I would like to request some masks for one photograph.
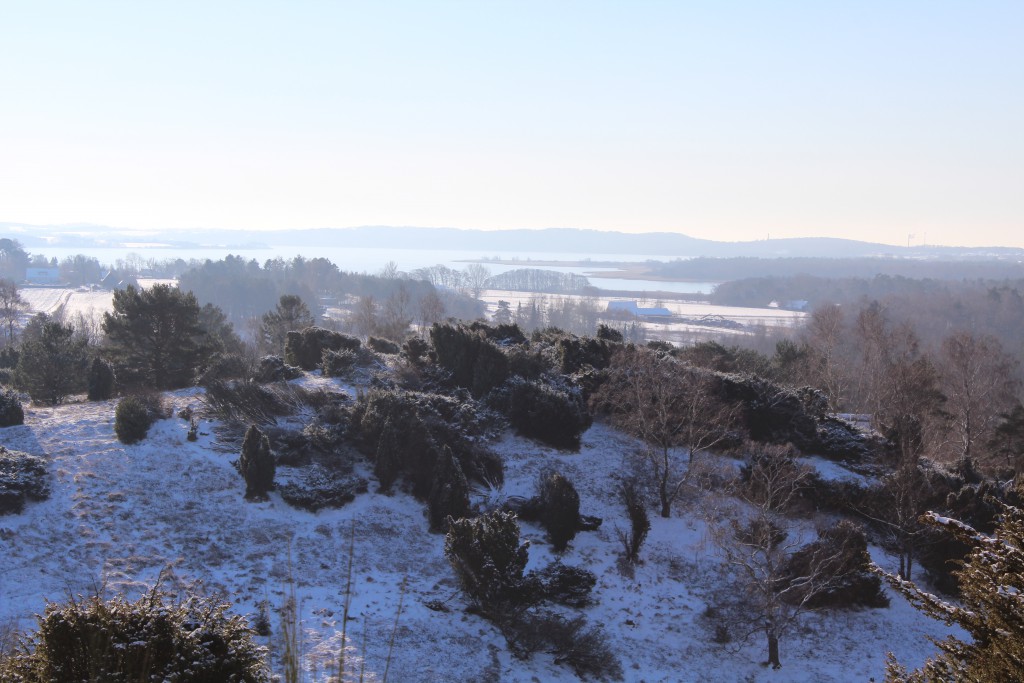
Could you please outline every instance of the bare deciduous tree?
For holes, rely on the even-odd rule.
[[[738,407],[724,400],[720,385],[710,373],[687,366],[668,356],[661,356],[649,350],[630,346],[617,350],[611,361],[608,378],[591,400],[597,410],[605,413],[613,424],[644,441],[647,445],[643,452],[656,486],[662,517],[670,518],[672,505],[687,481],[687,469],[682,462],[678,450],[684,451],[690,461],[694,453],[713,448],[729,436],[739,414]]]

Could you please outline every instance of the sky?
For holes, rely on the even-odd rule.
[[[39,224],[91,223],[138,229],[213,228],[268,229],[396,225],[493,229],[567,227],[644,232],[667,231],[726,241],[808,236],[842,237],[887,243],[1024,246],[1024,2],[806,2],[650,1],[386,2],[187,2],[0,0],[0,221]]]

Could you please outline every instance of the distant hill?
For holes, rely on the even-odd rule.
[[[562,228],[483,231],[467,229],[382,226],[264,231],[232,230],[207,230],[139,231],[86,224],[46,226],[0,222],[0,235],[17,239],[29,250],[45,246],[80,247],[118,247],[131,244],[156,242],[179,248],[252,248],[274,246],[311,247],[344,245],[381,248],[397,246],[438,250],[469,250],[498,255],[504,252],[522,252],[607,254],[611,258],[671,260],[676,258],[707,257],[754,257],[767,258],[790,257],[893,257],[931,259],[1024,259],[1024,249],[1004,247],[977,248],[928,246],[905,247],[835,238],[799,238],[737,242],[727,242],[694,238],[683,234],[665,232],[631,233]]]

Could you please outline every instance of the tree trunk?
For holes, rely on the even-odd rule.
[[[666,464],[666,471],[660,479],[659,484],[659,498],[661,506],[660,513],[663,518],[670,518],[671,514],[671,500],[668,489],[668,485],[667,462]]]
[[[768,640],[768,664],[772,666],[773,669],[777,669],[781,668],[781,664],[779,656],[779,643],[778,636],[771,632],[769,632],[767,636]]]

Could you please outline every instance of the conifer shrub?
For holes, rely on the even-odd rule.
[[[355,352],[348,350],[335,351],[326,349],[323,352],[321,367],[322,374],[326,377],[343,377],[349,374],[356,366],[358,362],[358,357]]]
[[[424,364],[430,360],[430,356],[431,348],[429,342],[418,336],[408,338],[403,344],[401,354],[410,363],[415,366],[419,366]]]
[[[557,351],[561,372],[565,374],[572,374],[580,371],[588,366],[601,370],[608,367],[610,363],[612,354],[616,346],[607,340],[588,337],[578,337],[571,335],[566,335],[557,340]]]
[[[528,381],[518,378],[512,378],[506,384],[495,401],[497,405],[502,403],[512,425],[519,434],[563,450],[579,451],[581,434],[592,425],[592,419],[586,408],[581,392],[574,388],[559,389],[541,381]]]
[[[527,596],[523,588],[523,575],[528,559],[528,542],[519,544],[519,526],[513,514],[501,511],[494,511],[479,517],[450,520],[445,542],[445,554],[455,572],[461,586],[467,595],[485,614],[498,612],[511,606],[523,603]]]
[[[549,471],[542,474],[538,484],[538,494],[540,510],[539,520],[546,530],[553,549],[557,552],[564,551],[580,529],[580,499],[575,487],[567,478],[555,471]]]
[[[196,380],[197,385],[205,387],[215,381],[246,379],[256,374],[254,366],[254,359],[244,354],[238,353],[221,353],[213,357]]]
[[[244,438],[240,457],[238,463],[238,468],[246,484],[245,499],[255,501],[266,500],[268,492],[273,488],[275,472],[275,464],[268,437],[261,431],[257,425],[253,424],[248,429]]]
[[[381,338],[370,336],[367,341],[367,346],[372,350],[377,353],[392,355],[400,353],[401,347],[395,342],[388,339]]]
[[[475,398],[481,397],[505,381],[509,374],[508,360],[503,352],[488,337],[483,326],[473,329],[462,325],[434,324],[430,332],[431,341],[436,354],[438,364],[452,374],[452,380],[457,386],[469,389]]]
[[[257,382],[262,383],[280,382],[295,379],[302,377],[303,371],[301,368],[291,365],[286,364],[284,359],[280,356],[272,355],[268,355],[261,358],[252,378]]]
[[[118,440],[125,444],[133,444],[145,439],[149,429],[155,421],[156,417],[151,410],[149,402],[139,395],[131,395],[123,398],[119,401],[115,410],[115,417],[114,430]]]
[[[368,490],[367,482],[364,478],[349,474],[344,476],[317,465],[304,468],[299,479],[280,484],[275,484],[275,488],[286,503],[295,508],[315,512],[323,509],[340,508],[354,500],[357,495]]]
[[[39,501],[49,497],[50,490],[46,464],[42,458],[18,451],[11,451],[0,445],[0,514],[17,514],[22,511],[27,501]]]
[[[590,626],[583,616],[569,617],[548,610],[514,615],[500,624],[513,655],[520,659],[527,659],[534,653],[544,651],[553,653],[556,662],[569,666],[580,680],[594,679],[618,681],[623,679],[622,666],[610,648],[607,636],[600,627]]]
[[[591,591],[596,584],[596,577],[593,572],[579,567],[569,566],[556,561],[539,570],[528,573],[524,581],[530,590],[534,591],[539,599],[570,607],[583,607],[591,603]]]
[[[435,531],[444,531],[447,519],[459,519],[469,515],[470,507],[468,482],[459,462],[448,446],[443,446],[437,460],[432,487],[428,499],[428,512],[431,529]]]
[[[17,392],[10,388],[5,388],[0,391],[0,427],[4,427],[15,426],[24,424],[24,412],[23,407]]]
[[[116,381],[114,368],[110,363],[99,357],[95,357],[90,364],[87,377],[87,397],[89,401],[99,401],[108,400],[114,397],[116,390]]]
[[[286,336],[285,345],[285,362],[308,371],[316,369],[322,362],[324,350],[338,351],[345,350],[355,352],[361,348],[361,341],[357,338],[320,327],[312,326],[299,331],[289,331]]]
[[[598,325],[596,335],[597,339],[615,343],[622,343],[624,339],[622,332],[603,323]]]
[[[266,683],[270,678],[266,660],[266,651],[254,642],[254,634],[244,617],[228,615],[226,605],[207,598],[192,596],[176,603],[155,589],[132,603],[120,596],[107,600],[95,596],[48,604],[35,632],[23,638],[11,655],[0,661],[0,679],[8,683],[51,683],[57,681],[80,681],[112,683],[136,683],[140,681],[187,681],[191,683]]]
[[[848,520],[841,520],[831,527],[820,530],[817,540],[799,549],[789,557],[784,573],[788,577],[799,577],[811,575],[813,569],[826,580],[821,582],[822,588],[807,588],[812,592],[808,597],[807,590],[791,590],[784,595],[791,601],[805,600],[808,608],[844,608],[865,607],[880,608],[889,606],[889,600],[882,589],[881,578],[871,571],[871,560],[868,552],[865,532],[860,526]]]

